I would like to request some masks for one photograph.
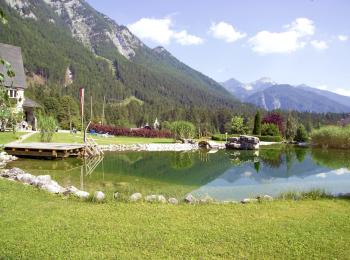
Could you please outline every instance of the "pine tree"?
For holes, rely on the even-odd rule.
[[[292,141],[294,138],[296,134],[297,128],[297,123],[295,119],[294,118],[291,113],[289,113],[286,125],[286,130],[285,134],[287,139],[288,140]]]
[[[304,126],[302,125],[300,125],[297,130],[295,138],[295,141],[300,142],[306,142],[308,139],[308,135],[306,130]]]
[[[253,134],[256,135],[261,135],[261,120],[260,111],[258,110],[255,116],[254,123]]]

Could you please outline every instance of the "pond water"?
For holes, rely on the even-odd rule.
[[[99,190],[106,192],[109,196],[118,190],[125,197],[135,192],[140,192],[145,195],[154,194],[161,194],[181,199],[190,193],[199,198],[207,194],[218,200],[237,200],[262,194],[267,194],[275,196],[288,191],[307,191],[313,189],[321,189],[334,194],[350,192],[350,151],[308,149],[285,146],[264,148],[259,151],[219,151],[215,153],[209,153],[204,151],[186,152],[130,152],[106,153],[102,161],[84,161],[80,159],[50,160],[21,159],[8,165],[8,167],[18,167],[29,173],[36,175],[50,175],[63,186],[74,185],[80,189],[92,192]]]

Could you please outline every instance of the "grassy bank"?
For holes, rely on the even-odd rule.
[[[173,143],[174,141],[173,139],[163,138],[153,138],[131,137],[126,137],[122,136],[114,137],[107,137],[95,136],[87,135],[93,138],[97,143],[101,145],[118,144],[136,144],[159,143]],[[55,133],[52,142],[61,143],[83,143],[83,138],[81,134],[59,133]],[[41,134],[37,133],[25,140],[25,142],[40,142],[40,135]]]
[[[350,253],[350,202],[346,200],[332,200],[278,201],[269,203],[246,205],[178,205],[180,206],[139,203],[118,203],[96,204],[69,199],[68,200],[39,191],[32,187],[6,181],[0,179],[0,230],[0,258],[11,259],[25,258],[32,259],[86,259],[107,258],[130,259],[190,258],[195,259],[222,258],[240,258],[279,259],[283,258],[346,259]]]
[[[26,133],[18,132],[15,134],[12,132],[0,132],[0,145],[3,145],[14,141],[20,138],[20,136],[25,134]]]
[[[311,136],[313,145],[320,147],[336,148],[341,149],[350,149],[350,126],[345,127],[333,126],[326,126],[312,132]]]

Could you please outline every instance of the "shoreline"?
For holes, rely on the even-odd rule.
[[[188,143],[184,144],[180,143],[165,143],[163,144],[151,143],[149,144],[119,144],[99,145],[99,147],[102,151],[111,152],[137,151],[160,152],[178,152],[193,151],[197,150],[202,149],[198,144],[199,143],[193,144]],[[212,148],[209,150],[221,150],[226,149],[225,143],[221,143],[210,141]],[[277,142],[260,142],[260,146],[267,146],[281,143]]]

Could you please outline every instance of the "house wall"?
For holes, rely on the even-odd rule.
[[[24,90],[22,89],[9,88],[7,89],[9,97],[12,99],[16,99],[16,106],[15,108],[17,112],[19,112],[23,111],[24,95]],[[10,91],[16,91],[16,93],[15,97],[11,97],[10,93],[12,92]]]

